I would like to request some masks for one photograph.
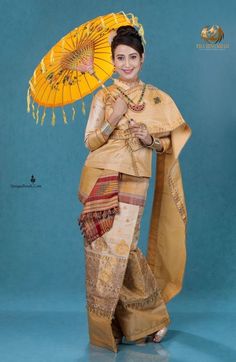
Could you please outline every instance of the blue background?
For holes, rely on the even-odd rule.
[[[183,292],[168,304],[173,321],[173,326],[166,341],[167,361],[190,361],[186,356],[191,355],[191,361],[199,361],[236,360],[236,354],[231,343],[235,337],[235,307],[236,275],[235,271],[236,205],[235,184],[236,180],[235,133],[236,129],[235,84],[236,79],[235,62],[236,3],[232,1],[189,1],[185,0],[111,1],[36,0],[8,1],[1,0],[1,159],[1,238],[0,269],[0,305],[4,347],[2,351],[3,361],[62,361],[93,360],[95,351],[86,350],[88,341],[86,327],[83,241],[76,221],[82,209],[77,197],[77,191],[82,167],[88,152],[83,143],[84,130],[92,96],[86,97],[87,116],[82,115],[80,102],[75,121],[64,125],[61,115],[57,115],[56,127],[51,127],[51,116],[46,117],[44,126],[36,125],[31,115],[26,113],[26,94],[29,80],[35,68],[47,51],[68,32],[89,19],[112,12],[122,11],[135,13],[144,27],[147,44],[145,61],[141,75],[141,79],[158,87],[172,96],[186,121],[192,129],[193,134],[180,156],[182,174],[188,211],[187,250],[188,254]],[[217,24],[221,26],[225,34],[224,43],[229,43],[229,48],[222,50],[198,50],[196,44],[201,43],[200,34],[202,26]],[[145,253],[150,218],[154,179],[152,178],[142,225],[140,246]],[[35,175],[37,188],[12,188],[12,184],[30,184],[31,175]],[[228,334],[219,334],[222,327],[227,328]],[[40,343],[35,354],[35,339]],[[54,333],[62,333],[57,339],[53,339]],[[103,360],[109,356],[104,352]],[[57,317],[53,318],[50,311]]]

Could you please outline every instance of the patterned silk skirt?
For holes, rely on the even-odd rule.
[[[81,176],[79,195],[80,201],[84,203],[86,210],[86,199],[88,202],[87,207],[88,215],[90,211],[89,232],[84,234],[86,266],[86,287],[87,307],[90,342],[95,345],[110,349],[115,352],[117,351],[117,341],[122,342],[137,341],[152,334],[170,323],[169,315],[158,284],[142,252],[137,246],[140,233],[140,226],[149,185],[149,177],[138,177],[109,170],[96,169],[85,167]],[[95,210],[100,214],[100,219],[92,219],[91,214]],[[107,210],[116,210],[110,214],[106,211],[106,216],[101,213],[102,207]],[[103,219],[107,217],[109,227],[105,228]],[[96,232],[91,233],[95,228]]]

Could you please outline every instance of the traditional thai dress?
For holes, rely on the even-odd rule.
[[[155,141],[156,137],[161,139],[163,150],[159,153],[155,142],[149,148],[129,132],[127,118],[123,117],[111,132],[107,132],[107,121],[112,111],[111,95],[103,89],[99,90],[93,99],[85,133],[84,142],[90,151],[82,171],[78,192],[78,196],[84,207],[79,219],[79,223],[84,237],[86,265],[86,289],[88,320],[90,340],[92,344],[117,351],[116,337],[128,341],[136,341],[159,330],[170,323],[170,318],[165,304],[181,290],[186,258],[185,239],[187,215],[180,168],[178,158],[180,152],[191,134],[191,129],[184,120],[171,97],[161,90],[140,80],[136,86],[131,87],[117,78],[109,88],[110,93],[115,97],[120,94],[119,86],[135,103],[139,101],[141,92],[145,89],[143,98],[144,108],[139,113],[129,107],[126,116],[145,125]],[[152,159],[153,149],[157,156],[156,179],[148,243],[147,259],[138,246],[141,219],[143,214],[150,178],[152,174]]]

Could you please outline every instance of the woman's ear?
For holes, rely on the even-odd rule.
[[[143,63],[145,58],[145,56],[143,52],[141,59],[141,63]]]

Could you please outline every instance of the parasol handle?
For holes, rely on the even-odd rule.
[[[114,101],[116,100],[114,96],[112,94],[108,89],[102,82],[98,77],[95,72],[91,73],[91,75],[93,75],[103,88],[111,97]],[[129,118],[125,113],[124,116],[129,122],[130,119]]]
[[[93,72],[89,74],[93,75],[103,88],[106,92],[110,94],[111,98],[115,101],[115,99],[113,95],[111,93],[107,88],[98,77],[94,71]]]

